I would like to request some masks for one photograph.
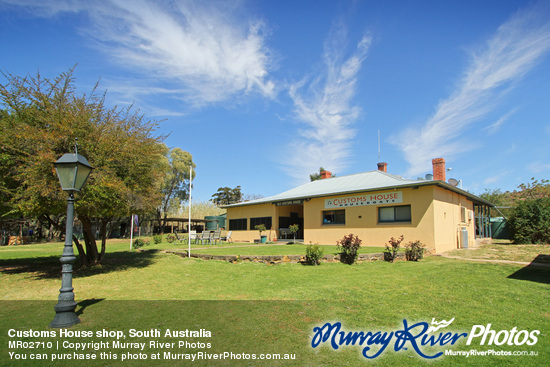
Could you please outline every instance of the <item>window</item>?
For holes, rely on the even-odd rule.
[[[262,224],[266,225],[265,226],[268,230],[272,228],[272,217],[258,217],[256,218],[250,218],[250,230],[255,230],[255,226]]]
[[[461,207],[461,221],[462,223],[466,223],[466,207]]]
[[[247,219],[245,218],[241,218],[243,219],[230,219],[229,222],[229,230],[235,230],[233,231],[242,230],[246,230],[247,228]]]
[[[345,224],[345,210],[332,210],[330,211],[323,211],[323,223],[324,225],[335,224]]]
[[[379,219],[379,223],[404,222],[411,222],[411,205],[406,205],[404,206],[382,207],[378,208]]]

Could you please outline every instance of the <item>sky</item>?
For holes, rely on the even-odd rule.
[[[0,0],[0,71],[21,76],[39,73],[51,79],[75,66],[76,85],[79,93],[88,93],[99,80],[99,91],[107,91],[107,105],[123,107],[133,104],[147,119],[159,121],[159,134],[169,134],[165,141],[168,147],[178,147],[191,153],[197,167],[193,190],[193,201],[207,201],[220,187],[240,187],[245,195],[269,197],[309,181],[309,174],[317,172],[321,166],[339,176],[375,170],[379,161],[388,162],[388,173],[415,179],[432,172],[432,158],[445,157],[448,177],[461,180],[462,188],[478,195],[489,189],[514,190],[522,183],[550,177],[550,3],[546,1],[497,0],[357,0],[353,1],[321,0],[152,1],[142,0]]]

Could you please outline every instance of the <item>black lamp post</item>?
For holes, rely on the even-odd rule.
[[[72,284],[73,263],[75,262],[76,258],[74,254],[72,243],[74,210],[74,192],[79,191],[85,183],[92,169],[86,158],[78,154],[77,149],[77,145],[75,145],[75,153],[68,153],[63,155],[59,160],[54,163],[62,189],[69,192],[67,211],[65,241],[63,252],[60,261],[62,264],[62,284],[58,300],[58,304],[54,306],[56,314],[49,326],[56,328],[66,328],[81,322],[75,312],[76,306]]]

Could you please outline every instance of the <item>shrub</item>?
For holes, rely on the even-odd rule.
[[[543,198],[527,199],[522,201],[513,209],[512,214],[508,222],[511,236],[511,240],[515,243],[530,243],[534,244],[541,243],[550,243],[550,197],[541,197]]]
[[[405,245],[406,249],[405,252],[406,260],[409,261],[417,261],[423,258],[423,256],[426,250],[425,249],[425,245],[423,244],[419,241],[412,241]]]
[[[295,243],[296,240],[296,233],[297,233],[299,229],[299,225],[298,224],[294,224],[289,226],[289,229],[293,235],[293,239]]]
[[[404,237],[402,234],[400,237],[396,239],[392,236],[391,238],[385,246],[386,246],[386,250],[384,252],[384,260],[391,262],[394,262],[397,253],[401,243],[403,241]]]
[[[149,241],[146,239],[145,239],[138,238],[133,241],[133,247],[134,249],[138,249],[142,247],[147,246],[149,245]]]
[[[162,235],[158,234],[160,235],[154,235],[153,238],[155,244],[160,244],[162,241]]]
[[[173,234],[168,234],[166,237],[167,242],[170,243],[174,243],[172,242],[176,241],[176,236]]]
[[[358,250],[360,247],[362,240],[359,239],[359,237],[352,234],[348,234],[350,235],[345,236],[339,241],[337,243],[337,247],[340,254],[340,261],[347,264],[353,264],[356,260],[358,256]]]
[[[323,250],[318,244],[312,245],[311,244],[306,246],[306,263],[310,265],[319,265],[321,261],[323,254]]]
[[[263,224],[259,224],[258,226],[257,224],[254,228],[259,231],[260,237],[262,236],[262,232],[267,230],[265,225]]]

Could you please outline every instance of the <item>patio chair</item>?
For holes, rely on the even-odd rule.
[[[212,233],[211,240],[210,238],[211,243],[216,244],[216,241],[219,241],[221,245],[221,230],[217,230],[213,232]]]
[[[287,239],[289,234],[291,233],[289,228],[281,228],[279,229],[280,237],[278,238],[282,238]]]
[[[189,236],[191,243],[196,243],[197,239],[197,235],[196,230],[193,230],[189,231]]]
[[[233,243],[233,240],[231,239],[232,231],[228,231],[227,235],[226,236],[222,236],[222,241],[224,241],[228,242]]]
[[[178,235],[178,231],[176,230],[175,229],[174,233],[177,241],[180,242],[182,242],[186,239],[182,237],[181,237]]]
[[[207,243],[211,243],[212,233],[211,231],[203,231],[202,233],[197,239],[202,245],[205,241]]]

